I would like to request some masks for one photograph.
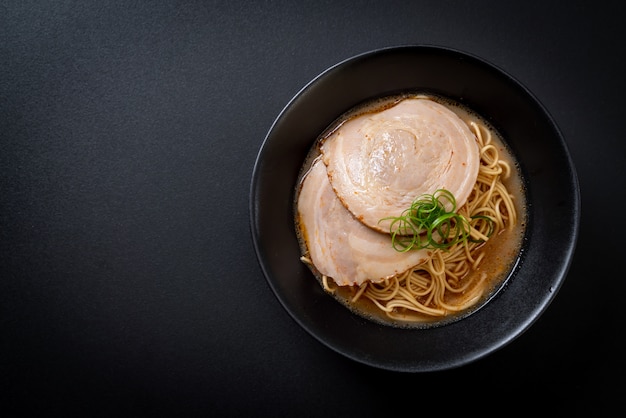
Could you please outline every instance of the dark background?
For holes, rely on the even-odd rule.
[[[626,2],[382,1],[231,1],[3,1],[0,7],[0,415],[128,416],[259,415],[266,410],[274,416],[367,416],[404,409],[413,414],[576,412],[600,416],[626,409],[623,404],[626,366],[624,358],[624,228],[625,184]],[[338,355],[304,332],[282,308],[263,277],[253,250],[249,221],[249,193],[253,164],[262,142],[278,113],[305,84],[334,63],[373,49],[403,44],[428,44],[455,48],[481,57],[512,74],[547,107],[563,133],[579,175],[583,214],[577,248],[567,279],[545,314],[525,334],[492,355],[457,369],[423,374],[400,373],[371,368]]]

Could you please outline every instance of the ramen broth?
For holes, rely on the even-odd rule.
[[[519,262],[527,220],[525,190],[524,183],[519,165],[499,133],[484,119],[469,109],[454,101],[437,95],[412,93],[376,100],[357,107],[341,116],[318,138],[306,157],[300,173],[294,201],[296,230],[302,254],[308,254],[297,211],[297,202],[303,178],[313,162],[320,154],[320,146],[323,140],[350,118],[369,113],[376,113],[391,107],[403,99],[409,97],[425,97],[444,105],[455,113],[468,124],[472,121],[476,122],[491,133],[491,144],[497,147],[500,159],[508,163],[511,168],[511,175],[502,181],[512,196],[517,214],[517,221],[513,228],[506,227],[483,244],[479,250],[486,253],[477,269],[472,269],[462,280],[471,280],[478,284],[472,285],[484,287],[482,293],[469,308],[459,312],[451,311],[443,316],[434,316],[410,311],[401,319],[391,319],[368,298],[362,297],[355,302],[351,301],[358,290],[358,286],[337,286],[328,279],[334,290],[331,294],[335,299],[356,314],[378,323],[401,328],[423,328],[452,322],[468,315],[480,308],[504,286],[506,280]],[[473,292],[471,287],[462,294],[447,294],[446,302],[454,305],[455,299],[462,298],[466,292]],[[322,286],[322,277],[312,264],[311,270],[318,281]],[[481,276],[483,280],[473,280]]]

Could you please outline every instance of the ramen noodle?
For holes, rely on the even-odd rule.
[[[436,95],[413,94],[390,97],[366,104],[343,115],[323,133],[312,148],[303,166],[295,196],[295,222],[302,253],[301,259],[311,270],[325,291],[354,312],[377,322],[400,327],[420,327],[445,323],[473,312],[489,300],[503,284],[519,259],[526,222],[525,193],[520,169],[498,132],[482,118],[460,104]],[[408,242],[406,229],[393,236],[393,222],[418,197],[437,195],[442,190],[448,192],[455,204],[446,201],[441,205],[451,210],[466,231],[465,239],[455,239],[456,235],[436,240],[437,234],[432,235],[432,245],[406,249],[393,241]],[[414,234],[419,240],[427,235],[422,229]]]

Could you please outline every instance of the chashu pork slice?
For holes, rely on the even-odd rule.
[[[432,194],[438,189],[447,189],[454,195],[458,209],[465,203],[472,190],[477,178],[480,159],[477,141],[467,124],[448,108],[427,98],[406,98],[394,106],[376,113],[366,113],[348,120],[323,141],[321,149],[332,186],[340,200],[353,215],[369,227],[384,232],[389,232],[390,220],[380,221],[387,217],[398,217],[421,194]]]
[[[339,285],[360,285],[366,281],[379,282],[396,274],[401,273],[427,260],[431,253],[426,250],[413,250],[405,252],[399,252],[393,249],[390,235],[373,230],[355,219],[339,200],[329,182],[326,167],[318,158],[303,180],[297,202],[299,226],[311,259],[316,269],[322,274],[332,278]]]

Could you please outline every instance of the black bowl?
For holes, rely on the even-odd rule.
[[[250,194],[251,232],[258,260],[269,285],[284,308],[301,326],[324,345],[356,361],[384,369],[413,372],[449,369],[475,361],[508,344],[530,327],[545,310],[556,295],[568,271],[578,235],[580,211],[580,197],[577,177],[563,137],[547,110],[524,86],[500,69],[478,57],[452,49],[432,46],[399,46],[368,52],[346,60],[328,69],[303,88],[287,105],[275,121],[261,147],[253,171]],[[528,221],[521,258],[505,284],[490,301],[471,315],[443,326],[426,329],[401,329],[375,323],[355,314],[324,292],[308,268],[299,260],[300,252],[293,221],[293,202],[297,176],[307,153],[318,136],[340,115],[364,101],[397,93],[417,90],[425,90],[454,99],[477,112],[499,131],[519,162],[527,191]]]

